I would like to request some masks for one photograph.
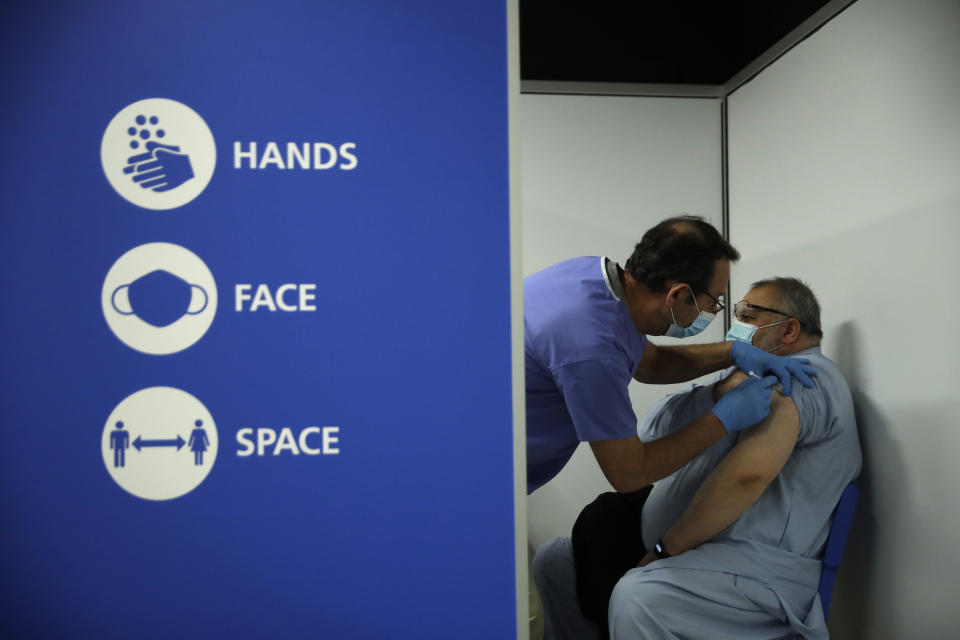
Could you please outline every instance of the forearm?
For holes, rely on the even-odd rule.
[[[629,438],[624,440],[591,442],[594,453],[605,475],[615,489],[620,492],[633,491],[668,476],[702,453],[727,433],[719,419],[712,412],[708,412],[685,427],[663,438],[643,443],[639,438]]]
[[[759,477],[741,478],[731,470],[724,472],[718,467],[715,473],[711,474],[697,492],[688,507],[663,537],[663,543],[670,554],[677,555],[702,544],[735,522],[761,496],[768,483]]]
[[[655,384],[664,384],[688,381],[698,377],[730,366],[732,362],[730,356],[731,342],[720,342],[718,343],[681,346],[657,347],[654,361],[642,362],[643,366],[637,370],[635,377],[638,381]]]

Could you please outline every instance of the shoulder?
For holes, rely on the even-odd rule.
[[[589,256],[565,261],[526,277],[524,287],[524,314],[525,338],[528,349],[540,356],[549,369],[583,359],[623,359],[627,350],[621,343],[625,343],[621,304],[612,295],[604,278],[602,260],[598,257]]]
[[[524,278],[525,289],[553,284],[562,284],[566,282],[576,282],[585,278],[603,281],[602,262],[599,256],[584,256],[569,259],[553,264],[529,275]]]
[[[582,257],[560,262],[524,278],[524,317],[528,324],[543,324],[561,320],[565,323],[605,312],[610,303],[615,301],[609,292],[604,278],[601,259],[597,257]]]
[[[800,442],[808,444],[833,437],[845,430],[855,431],[854,407],[849,387],[837,365],[817,349],[798,353],[795,357],[808,359],[817,374],[812,380],[814,386],[807,388],[800,384],[794,384],[790,399],[796,404],[800,422]]]

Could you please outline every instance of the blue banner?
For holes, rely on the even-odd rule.
[[[508,638],[516,630],[511,389],[506,8],[494,2],[465,2],[257,3],[196,2],[15,4],[4,8],[2,132],[6,150],[0,174],[0,248],[2,400],[0,407],[2,637],[211,638]]]

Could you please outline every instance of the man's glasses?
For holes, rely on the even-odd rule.
[[[742,300],[735,304],[733,310],[735,318],[742,320],[744,316],[746,316],[749,310],[753,310],[766,311],[789,317],[791,315],[778,310],[749,303]]]
[[[725,298],[724,294],[720,294],[719,298],[713,297],[710,293],[703,289],[703,293],[709,297],[714,303],[716,309],[716,313],[722,312],[725,308]]]

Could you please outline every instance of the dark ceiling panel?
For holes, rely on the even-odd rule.
[[[751,0],[701,3],[695,2],[633,2],[602,0],[591,2],[550,2],[543,0],[520,0],[520,32],[521,76],[523,80],[673,84],[723,84],[830,1],[826,0]]]

